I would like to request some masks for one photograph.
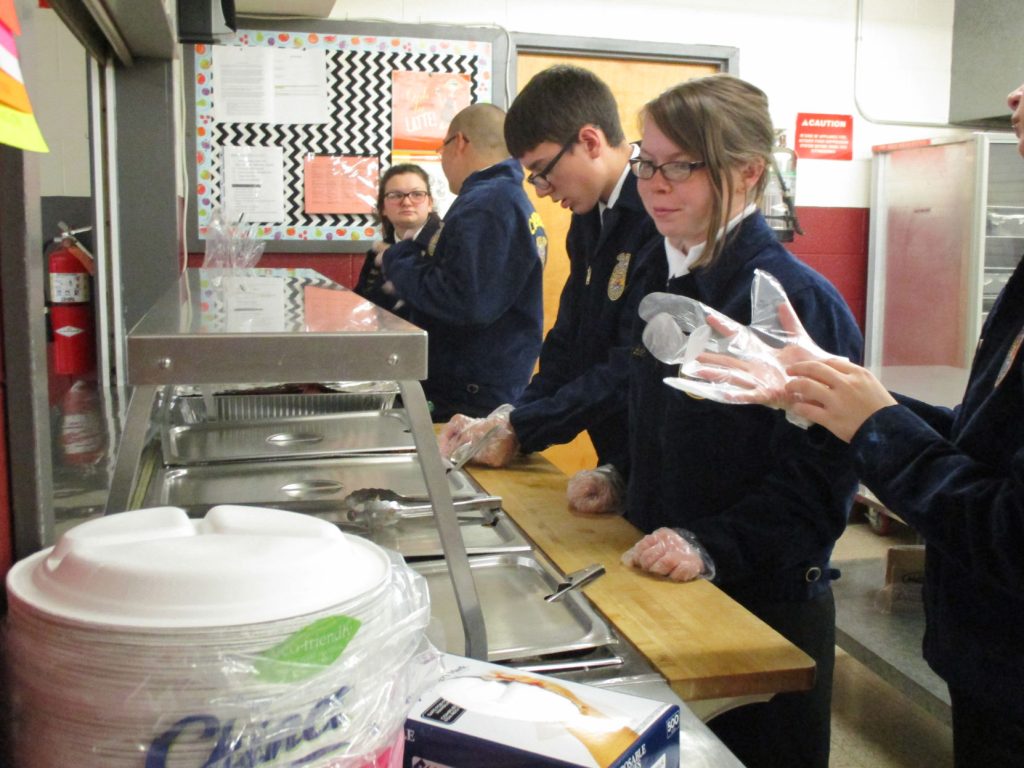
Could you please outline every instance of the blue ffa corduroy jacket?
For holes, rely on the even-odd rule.
[[[984,698],[995,707],[1008,707],[1024,720],[1024,364],[1019,353],[1024,333],[1024,265],[1019,265],[987,319],[962,404],[952,411],[898,396],[901,404],[880,410],[864,423],[851,442],[856,468],[863,482],[890,508],[920,532],[926,541],[925,607],[927,620],[923,654],[933,668],[950,686]]]
[[[646,533],[662,526],[683,528],[692,532],[717,565],[716,583],[743,603],[809,599],[814,594],[803,577],[810,566],[825,567],[835,541],[843,531],[856,483],[846,445],[818,426],[805,430],[788,422],[783,412],[762,406],[725,404],[694,398],[663,383],[663,377],[676,375],[677,366],[665,365],[648,354],[640,339],[644,323],[637,319],[630,376],[631,462],[627,518]],[[746,325],[750,322],[750,289],[755,269],[763,269],[778,278],[809,334],[823,349],[859,361],[863,338],[844,300],[829,282],[791,255],[777,241],[761,214],[755,211],[738,225],[715,264],[669,281],[663,247],[645,262],[646,279],[643,294],[660,289],[697,299]],[[824,578],[814,586],[819,592],[829,581]]]
[[[523,172],[517,160],[509,159],[469,175],[434,238],[398,243],[386,251],[383,259],[384,273],[410,307],[409,320],[428,332],[428,378],[423,387],[428,398],[447,407],[434,417],[445,419],[455,411],[481,416],[501,404],[515,401],[528,383],[541,346],[543,321],[542,272],[548,241],[539,217],[522,188]]]
[[[599,463],[613,463],[625,475],[628,455],[627,392],[628,354],[634,316],[625,308],[636,305],[632,298],[640,253],[643,246],[661,238],[637,195],[636,178],[629,173],[614,206],[606,211],[603,229],[598,206],[584,215],[573,215],[566,243],[571,271],[561,294],[556,322],[546,336],[541,350],[539,370],[513,410],[511,421],[523,451],[532,452],[569,441],[587,429],[598,455]]]

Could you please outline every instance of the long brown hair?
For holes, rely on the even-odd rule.
[[[695,266],[708,266],[719,256],[726,244],[719,234],[725,212],[732,210],[735,196],[732,180],[732,170],[762,158],[766,169],[755,186],[753,200],[760,199],[767,181],[767,169],[770,165],[774,134],[765,93],[752,84],[730,75],[717,74],[683,82],[667,90],[646,104],[641,112],[641,121],[650,119],[670,141],[695,160],[704,160],[713,193],[712,214],[707,228],[705,250]]]

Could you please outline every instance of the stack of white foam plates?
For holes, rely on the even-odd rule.
[[[334,525],[309,517],[270,509],[224,506],[212,509],[203,520],[190,520],[183,510],[167,507],[128,512],[85,523],[67,532],[55,546],[17,563],[8,575],[8,655],[14,713],[16,764],[21,768],[121,768],[215,768],[298,765],[355,768],[390,766],[401,756],[401,728],[416,675],[415,658],[430,611],[424,580],[373,543],[341,533]]]

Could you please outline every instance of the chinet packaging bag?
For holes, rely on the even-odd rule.
[[[419,698],[406,720],[404,768],[497,768],[557,766],[561,768],[677,768],[680,763],[680,707],[592,686],[578,684],[447,654],[442,656],[443,677]]]

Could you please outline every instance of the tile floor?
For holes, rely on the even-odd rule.
[[[837,648],[832,705],[832,746],[830,768],[950,768],[952,764],[952,740],[950,728],[923,710],[873,672],[841,650]],[[883,557],[889,545],[915,543],[914,533],[897,524],[888,536],[880,536],[873,532],[862,517],[854,517],[836,548],[834,560],[839,563],[849,559]]]

